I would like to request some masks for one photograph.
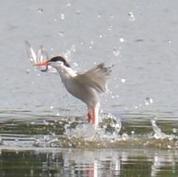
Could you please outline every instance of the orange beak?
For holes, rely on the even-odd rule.
[[[45,60],[42,62],[34,64],[36,66],[40,66],[38,67],[45,66],[47,67],[48,65],[48,60]]]

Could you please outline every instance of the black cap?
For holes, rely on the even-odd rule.
[[[70,67],[69,63],[66,61],[66,59],[61,56],[56,56],[52,58],[48,61],[51,62],[55,62],[59,61],[63,62],[65,66]]]

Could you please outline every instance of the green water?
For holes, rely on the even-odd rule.
[[[148,149],[143,150],[139,149],[102,149],[96,150],[62,149],[45,149],[27,150],[17,149],[15,150],[1,150],[0,159],[0,171],[1,177],[26,177],[24,176],[33,177],[40,177],[38,176],[47,177],[56,177],[60,176],[69,177],[78,177],[76,176],[85,177],[110,177],[114,176],[123,177],[151,177],[149,176],[158,177],[176,177],[178,174],[178,151],[160,151]]]

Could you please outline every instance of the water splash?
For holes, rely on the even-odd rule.
[[[105,138],[103,139],[107,138],[112,139],[114,138],[115,139],[120,137],[119,133],[120,133],[122,126],[121,121],[113,115],[111,113],[107,115],[103,115],[102,121],[99,125],[99,129],[98,129],[99,131],[97,132],[100,137],[101,138]]]
[[[153,99],[150,97],[146,97],[144,101],[145,105],[147,106],[151,104],[153,104]]]
[[[46,135],[42,136],[36,136],[34,142],[33,141],[33,146],[38,147],[57,147],[57,145],[59,141],[59,140],[56,136],[52,135]]]
[[[20,122],[10,121],[0,126],[0,146],[19,147],[40,147],[44,148],[49,147],[62,147],[85,148],[106,148],[129,147],[153,147],[164,148],[169,149],[178,148],[178,138],[176,134],[172,134],[173,129],[171,127],[169,130],[170,134],[162,132],[161,128],[157,125],[156,119],[151,119],[151,126],[148,121],[147,124],[143,124],[142,119],[136,122],[132,119],[133,120],[126,122],[124,117],[117,117],[112,114],[106,114],[102,113],[100,116],[101,120],[97,129],[96,129],[91,125],[84,121],[84,118],[76,117],[72,117],[68,118],[59,116],[50,117],[54,120],[48,119],[44,119],[34,120],[30,122]]]
[[[120,131],[122,126],[120,120],[111,114],[105,115],[107,114],[104,114],[100,116],[102,120],[99,124],[98,128],[96,129],[90,124],[82,122],[78,122],[78,123],[72,121],[65,125],[65,134],[69,137],[81,138],[93,140],[99,140],[107,138],[118,138],[119,134]]]
[[[154,133],[154,135],[153,135],[155,139],[162,139],[167,138],[167,135],[164,133],[163,133],[161,129],[157,126],[156,121],[155,119],[152,119],[151,122]]]
[[[160,140],[167,139],[170,141],[175,140],[173,139],[177,139],[177,137],[175,135],[171,134],[169,135],[163,132],[162,132],[161,128],[158,127],[156,123],[156,120],[154,119],[152,119],[151,122],[154,133],[153,137],[156,139],[162,139]],[[168,148],[171,148],[170,144],[169,146],[168,144]]]
[[[68,124],[65,127],[65,135],[66,133],[67,137],[78,138],[91,138],[95,136],[96,131],[92,125],[90,124],[85,123],[84,125],[84,123],[80,124],[76,124],[76,125],[72,122]]]

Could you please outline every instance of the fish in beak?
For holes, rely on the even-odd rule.
[[[48,60],[44,60],[38,63],[34,63],[34,66],[38,67],[42,72],[44,72],[48,71]]]
[[[31,45],[28,41],[25,41],[26,47],[26,49],[27,55],[31,62],[33,66],[35,66],[40,70],[43,72],[49,71],[48,70],[48,57],[49,59],[47,51],[45,50],[43,46],[40,46],[40,48],[36,53],[34,50]]]

